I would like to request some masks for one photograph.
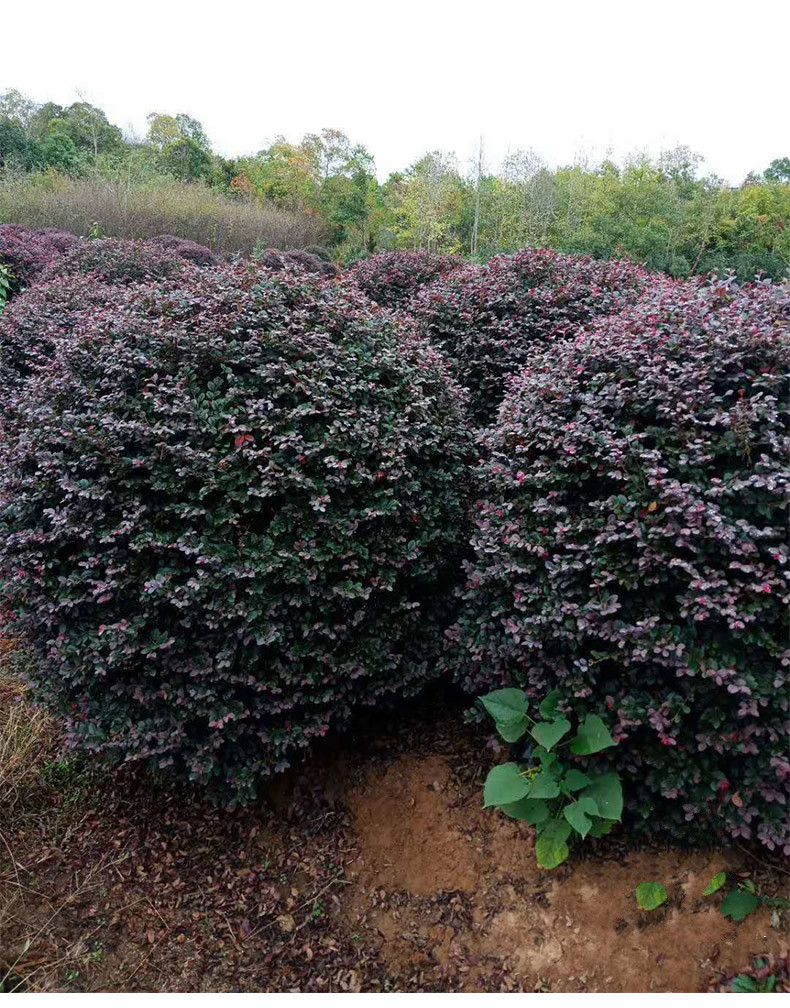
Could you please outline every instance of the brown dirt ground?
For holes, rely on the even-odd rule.
[[[717,870],[751,876],[769,895],[785,892],[786,868],[736,847],[704,852],[632,847],[624,831],[584,846],[570,862],[549,873],[534,866],[532,829],[480,807],[481,783],[488,768],[501,757],[487,729],[463,726],[459,711],[448,715],[438,707],[390,726],[385,721],[315,751],[310,763],[274,782],[259,805],[228,813],[207,806],[183,787],[165,788],[137,769],[108,774],[83,763],[45,764],[42,781],[0,821],[0,976],[10,968],[6,989],[77,991],[514,991],[703,992],[729,971],[745,969],[755,955],[787,955],[786,914],[775,929],[765,908],[734,925],[719,912],[720,897],[700,898],[705,884]],[[664,883],[670,895],[668,904],[650,914],[638,911],[632,890],[646,878]]]

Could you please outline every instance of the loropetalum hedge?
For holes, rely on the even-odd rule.
[[[10,275],[12,294],[26,287],[38,279],[69,248],[79,240],[75,236],[57,229],[29,229],[17,224],[0,224],[0,260],[6,267]]]
[[[461,395],[438,352],[374,308],[358,291],[340,289],[309,273],[237,265],[209,271],[193,268],[149,288],[127,288],[120,303],[86,321],[10,395],[0,450],[0,608],[14,613],[9,630],[28,640],[37,657],[34,685],[40,697],[67,714],[71,742],[117,759],[149,761],[205,784],[223,801],[249,798],[259,777],[281,769],[312,739],[346,723],[354,711],[414,693],[434,674],[457,574],[459,545],[467,542],[469,440]]]
[[[185,265],[186,261],[180,249],[170,248],[157,242],[116,238],[80,240],[55,261],[41,275],[41,281],[68,276],[92,276],[108,284],[124,285],[156,281],[175,276]]]
[[[788,833],[788,601],[787,505],[790,476],[787,405],[790,400],[790,291],[764,282],[739,290],[726,281],[708,287],[665,283],[620,317],[601,320],[575,339],[543,348],[515,380],[495,425],[485,433],[481,491],[460,619],[451,630],[448,664],[464,687],[475,694],[504,685],[520,685],[534,698],[555,687],[573,702],[605,704],[615,722],[616,765],[621,774],[633,830],[667,830],[682,840],[709,842],[718,836],[753,839],[790,853]]]
[[[464,260],[456,256],[435,254],[423,251],[396,251],[380,253],[355,263],[347,272],[347,277],[382,307],[393,308],[399,306],[424,285],[466,265]]]
[[[571,336],[582,326],[598,316],[615,313],[634,302],[651,278],[642,268],[626,261],[603,261],[564,255],[547,250],[525,249],[514,254],[495,257],[484,266],[459,269],[426,286],[421,287],[404,306],[418,324],[422,332],[452,359],[459,382],[470,390],[473,415],[480,425],[491,423],[503,397],[507,377],[525,365],[545,344]]]

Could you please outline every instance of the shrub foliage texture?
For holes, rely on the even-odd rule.
[[[414,294],[420,287],[465,265],[465,261],[457,256],[435,254],[423,251],[415,252],[383,252],[358,262],[348,271],[349,278],[370,297],[383,307],[396,307]]]
[[[15,293],[32,283],[40,276],[72,245],[78,241],[76,237],[60,230],[51,228],[29,229],[17,224],[0,224],[0,260],[9,270],[11,281],[11,292]]]
[[[155,241],[144,241],[115,238],[105,238],[90,240],[80,240],[40,275],[42,280],[71,276],[93,276],[109,284],[123,285],[163,280],[178,273],[186,261],[180,249],[169,247]]]
[[[329,277],[337,276],[338,271],[333,263],[307,250],[297,250],[283,251],[271,248],[267,248],[255,256],[255,260],[261,265],[271,270],[277,271],[296,268],[307,272]]]
[[[789,488],[787,407],[790,366],[790,294],[787,287],[761,283],[739,290],[724,281],[706,287],[666,282],[621,317],[600,320],[575,339],[543,349],[514,381],[495,426],[486,433],[482,491],[461,619],[452,630],[457,677],[471,692],[515,682],[535,697],[554,687],[580,702],[592,696],[613,711],[619,745],[613,756],[622,775],[634,822],[645,830],[667,828],[683,839],[706,842],[716,835],[759,839],[770,848],[788,846],[788,578],[787,498]]]
[[[192,268],[150,287],[128,287],[121,302],[93,314],[38,364],[7,406],[0,464],[0,607],[14,612],[13,627],[31,641],[38,659],[37,691],[67,713],[72,741],[119,759],[145,759],[211,786],[227,801],[250,796],[256,778],[286,766],[294,750],[348,720],[354,709],[417,691],[436,668],[443,600],[451,595],[459,542],[466,541],[468,442],[459,393],[438,353],[379,312],[358,292],[339,289],[308,273],[236,265],[209,271]]]
[[[0,316],[0,387],[7,389],[26,377],[44,359],[50,357],[58,340],[70,337],[83,320],[119,298],[119,289],[92,276],[63,276],[35,283],[11,301]]]
[[[650,277],[639,267],[624,261],[603,261],[564,255],[545,250],[525,249],[513,255],[496,257],[484,266],[459,269],[418,290],[407,307],[427,337],[447,353],[454,363],[458,380],[471,392],[471,405],[475,418],[484,425],[493,419],[503,397],[506,377],[521,368],[547,343],[573,335],[576,329],[595,317],[616,312],[635,300]]]

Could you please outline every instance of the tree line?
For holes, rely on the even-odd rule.
[[[144,137],[128,136],[97,107],[82,99],[65,107],[50,101],[39,105],[14,89],[0,94],[0,173],[51,173],[70,176],[101,176],[139,187],[162,177],[216,190],[235,200],[261,203],[309,214],[319,221],[335,259],[347,263],[381,249],[401,248],[464,255],[476,261],[531,245],[605,258],[622,256],[677,276],[733,269],[744,280],[761,271],[778,279],[790,270],[790,158],[781,156],[734,187],[715,175],[701,173],[703,158],[688,147],[678,147],[655,158],[636,152],[620,164],[577,157],[572,164],[552,168],[533,150],[514,150],[497,166],[488,165],[482,143],[469,165],[461,165],[451,152],[429,151],[407,168],[378,182],[372,153],[337,129],[326,129],[293,142],[281,136],[255,154],[227,159],[214,152],[202,124],[189,114],[150,113]]]

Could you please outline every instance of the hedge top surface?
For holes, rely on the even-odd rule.
[[[158,242],[115,238],[79,240],[41,274],[41,281],[67,276],[93,276],[106,283],[121,285],[156,281],[175,276],[185,265],[186,260],[179,250]]]
[[[474,692],[515,682],[537,693],[560,686],[568,696],[595,698],[616,713],[632,806],[647,828],[670,827],[678,837],[704,839],[723,829],[731,836],[755,836],[770,847],[788,844],[786,808],[790,770],[787,754],[788,605],[790,597],[787,503],[790,486],[790,446],[787,409],[790,393],[790,292],[786,285],[756,284],[741,290],[724,281],[710,285],[662,283],[622,316],[599,320],[580,336],[539,352],[513,381],[495,426],[486,432],[482,490],[461,620],[454,629],[456,675]]]
[[[460,257],[449,255],[440,255],[422,251],[392,251],[379,253],[356,263],[346,272],[346,276],[377,303],[384,307],[391,308],[398,306],[415,293],[423,285],[467,265]]]
[[[120,301],[81,326],[10,396],[0,454],[0,591],[16,628],[36,648],[38,692],[68,713],[72,740],[120,759],[143,759],[175,769],[231,797],[249,797],[259,776],[283,768],[299,746],[348,720],[353,709],[414,691],[435,672],[443,611],[456,576],[458,544],[465,541],[470,441],[458,391],[440,354],[373,308],[365,297],[302,271],[274,272],[247,264],[206,271],[191,269],[149,288],[126,288]]]
[[[79,240],[67,232],[52,228],[30,229],[18,224],[0,224],[0,262],[7,266],[12,276],[12,291],[15,292],[33,283],[69,248]]]
[[[182,258],[198,266],[219,266],[223,259],[209,248],[191,240],[168,234],[162,234],[146,240],[146,243],[169,249]]]

